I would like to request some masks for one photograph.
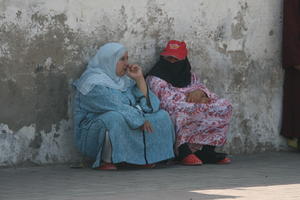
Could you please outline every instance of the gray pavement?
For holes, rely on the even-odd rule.
[[[300,200],[300,152],[274,152],[249,155],[241,155],[232,157],[234,163],[227,165],[208,165],[190,167],[188,166],[174,165],[167,167],[155,169],[126,169],[115,171],[104,171],[92,170],[87,168],[79,169],[72,169],[66,165],[37,167],[15,168],[4,168],[0,169],[0,200],[48,200],[200,200],[204,199],[211,200],[227,200],[231,199],[238,200]]]

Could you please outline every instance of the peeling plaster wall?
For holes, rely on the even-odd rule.
[[[280,61],[282,4],[280,0],[228,0],[224,1],[214,0],[183,1],[151,0],[146,1],[122,0],[115,1],[93,0],[0,0],[0,120],[0,166],[6,166],[27,163],[41,164],[74,161],[80,157],[73,145],[71,111],[72,81],[78,77],[84,69],[90,57],[94,55],[98,47],[109,41],[119,41],[128,47],[131,61],[139,63],[146,72],[156,62],[159,53],[169,39],[185,40],[189,48],[189,57],[194,70],[208,87],[220,96],[230,99],[235,109],[227,144],[223,149],[231,153],[247,153],[271,150],[285,149],[284,141],[279,135],[283,77]]]

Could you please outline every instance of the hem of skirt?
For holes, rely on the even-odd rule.
[[[175,145],[176,149],[181,145],[185,143],[193,144],[202,145],[202,146],[205,145],[209,145],[213,146],[220,147],[226,144],[227,141],[226,140],[222,143],[215,144],[211,143],[204,143],[198,142],[200,143],[196,142],[190,143],[191,142],[186,142],[184,141]]]
[[[172,155],[168,155],[158,159],[153,160],[149,159],[151,160],[148,160],[147,164],[145,161],[141,162],[137,161],[133,161],[124,159],[115,160],[114,164],[123,163],[125,163],[139,165],[152,164],[160,162],[166,160],[173,159],[175,157],[174,152]]]

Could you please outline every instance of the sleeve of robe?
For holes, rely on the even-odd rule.
[[[185,93],[171,86],[170,84],[163,80],[159,78],[152,76],[151,76],[147,78],[147,82],[149,83],[149,86],[155,95],[157,95],[160,100],[161,109],[162,108],[168,110],[170,113],[176,107],[177,110],[193,110],[195,104],[186,102],[186,97]]]
[[[154,95],[152,91],[148,88],[148,95],[147,99],[144,95],[136,85],[132,88],[132,92],[136,99],[137,103],[143,111],[143,112],[147,113],[151,113],[156,112],[159,110],[160,102],[156,95]]]
[[[130,105],[125,104],[120,100],[120,96],[116,93],[112,92],[112,89],[102,86],[95,86],[92,91],[91,91],[86,95],[80,95],[81,100],[85,102],[86,103],[79,105],[89,112],[93,113],[97,113],[101,114],[110,111],[115,111],[121,113],[124,118],[129,126],[130,128],[134,129],[138,128],[145,123],[145,119],[142,111]]]
[[[284,0],[283,11],[283,34],[282,53],[282,57],[283,67],[285,68],[289,68],[298,65],[300,65],[300,1],[298,0]]]
[[[157,77],[153,76],[149,76],[147,79],[149,86],[154,93],[160,99],[162,108],[169,110],[172,110],[175,105],[179,110],[181,106],[184,110],[191,110],[195,107],[195,103],[192,103],[186,102],[186,93],[193,91],[198,89],[204,91],[207,95],[212,101],[217,99],[219,97],[213,93],[208,90],[197,78],[195,74],[192,74],[191,84],[188,87],[184,88],[177,88],[170,86],[172,85],[163,80]]]

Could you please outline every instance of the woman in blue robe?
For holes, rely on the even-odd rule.
[[[95,161],[92,167],[103,169],[116,169],[115,164],[124,162],[139,165],[153,166],[152,164],[173,158],[174,130],[170,117],[166,111],[159,109],[159,99],[148,89],[142,73],[141,67],[135,64],[132,65],[128,64],[128,54],[124,46],[118,43],[107,43],[99,49],[95,56],[90,61],[86,70],[74,84],[76,91],[73,110],[74,126],[76,145],[83,154],[91,158]]]

